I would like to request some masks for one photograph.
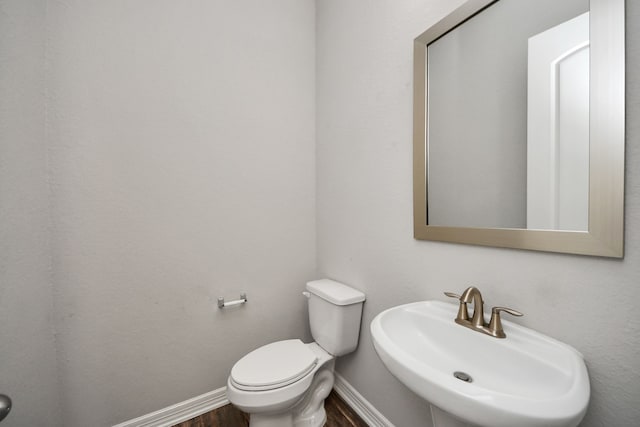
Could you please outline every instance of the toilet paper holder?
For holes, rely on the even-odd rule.
[[[240,299],[227,302],[226,303],[224,297],[218,297],[217,304],[218,302],[218,308],[222,309],[223,308],[235,306],[239,305],[244,304],[248,301],[246,293],[241,293],[240,295]]]

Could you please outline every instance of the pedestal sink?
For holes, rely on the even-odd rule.
[[[454,322],[458,309],[457,305],[436,301],[423,301],[390,308],[376,316],[370,325],[375,349],[387,369],[411,390],[438,408],[468,423],[489,427],[576,427],[585,415],[590,393],[589,379],[582,355],[570,346],[532,330],[508,321],[503,321],[506,339],[498,339],[461,326]]]

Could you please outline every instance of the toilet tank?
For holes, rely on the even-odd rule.
[[[344,284],[328,279],[307,282],[306,288],[309,293],[309,317],[311,332],[316,343],[329,353],[335,356],[340,356],[354,351],[357,347],[361,322],[362,308],[365,297],[363,293]]]

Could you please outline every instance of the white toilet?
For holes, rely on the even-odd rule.
[[[363,293],[345,285],[329,279],[307,282],[305,294],[308,298],[309,317],[311,332],[315,342],[305,344],[299,339],[284,340],[265,345],[247,354],[234,365],[227,382],[227,395],[230,402],[240,409],[250,414],[250,427],[320,427],[327,421],[323,403],[334,385],[334,358],[355,351],[358,342],[363,302],[366,298]]]

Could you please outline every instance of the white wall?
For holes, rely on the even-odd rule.
[[[637,313],[637,302],[640,298],[640,88],[640,3],[627,1],[627,89],[626,257],[618,260],[418,241],[412,239],[412,39],[460,3],[443,0],[408,0],[354,1],[325,0],[317,2],[317,182],[317,225],[319,274],[349,283],[367,293],[359,351],[338,361],[338,371],[398,427],[430,425],[428,406],[387,372],[373,350],[368,325],[374,316],[382,310],[398,304],[425,299],[445,299],[442,291],[461,291],[472,283],[480,287],[488,304],[511,306],[526,313],[518,322],[569,343],[584,353],[592,384],[592,400],[583,426],[631,426],[640,421],[640,318]]]
[[[225,385],[229,369],[239,357],[255,347],[274,340],[302,336],[307,333],[304,299],[300,294],[306,281],[315,277],[314,4],[311,0],[174,1],[170,0],[49,1],[49,98],[51,175],[53,194],[53,261],[63,417],[65,426],[106,426],[139,416]],[[219,311],[215,305],[218,295],[234,300],[244,290],[250,302],[240,310]]]
[[[0,0],[0,393],[8,394],[13,400],[14,406],[8,418],[2,422],[2,426],[58,426],[59,414],[54,337],[51,324],[53,316],[50,274],[48,200],[44,96],[45,0]]]

